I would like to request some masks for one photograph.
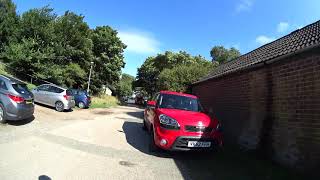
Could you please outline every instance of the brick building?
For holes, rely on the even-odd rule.
[[[312,171],[320,166],[320,20],[301,29],[295,31],[279,39],[252,51],[232,61],[220,65],[208,76],[193,84],[193,93],[197,95],[206,109],[213,112],[220,120],[223,126],[225,137],[227,143],[237,144],[248,149],[262,150],[269,155],[276,161],[282,164],[306,171]]]

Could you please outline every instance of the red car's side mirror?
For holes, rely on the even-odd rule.
[[[147,104],[148,106],[155,107],[156,105],[156,101],[148,101]]]

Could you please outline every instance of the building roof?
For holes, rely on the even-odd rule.
[[[207,76],[195,83],[195,84],[211,79],[225,75],[234,72],[248,68],[256,64],[277,58],[287,55],[299,52],[299,51],[314,47],[320,45],[320,20],[316,22],[306,26],[291,33],[270,43],[269,43],[258,48],[233,60],[220,65],[215,69]]]

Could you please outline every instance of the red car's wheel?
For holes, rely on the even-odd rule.
[[[150,132],[151,133],[150,140],[149,148],[150,152],[155,152],[159,151],[159,147],[155,144],[154,137],[154,132],[152,128]]]

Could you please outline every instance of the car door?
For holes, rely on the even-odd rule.
[[[49,91],[48,89],[48,94],[47,103],[51,106],[55,106],[55,103],[59,100],[60,92],[61,94],[64,90],[60,88],[54,86],[50,86]]]
[[[49,85],[42,85],[38,87],[34,92],[34,99],[35,101],[40,103],[47,104],[46,102],[46,98],[49,87]]]
[[[1,79],[0,80],[0,102],[4,105],[2,106],[6,106],[7,101],[8,101],[7,99],[8,89],[5,82]]]
[[[156,107],[148,106],[147,110],[147,114],[148,124],[149,122],[148,127],[150,127],[150,125],[154,123],[154,119],[156,118],[155,115],[156,117],[155,111],[156,113],[157,104]],[[152,100],[158,102],[159,96],[158,92],[152,99]]]

